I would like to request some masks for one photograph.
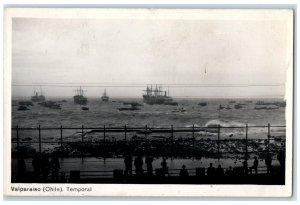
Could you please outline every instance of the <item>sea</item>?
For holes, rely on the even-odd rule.
[[[252,126],[266,126],[270,123],[271,127],[271,135],[276,136],[285,137],[285,127],[272,127],[273,126],[286,126],[285,107],[274,106],[277,109],[255,109],[255,107],[263,107],[255,103],[262,101],[266,103],[283,102],[282,99],[218,99],[173,99],[178,102],[178,106],[166,105],[148,105],[143,103],[141,98],[112,98],[107,102],[102,102],[100,98],[89,98],[87,106],[90,110],[82,110],[80,105],[74,104],[73,99],[65,97],[66,98],[48,98],[47,100],[55,101],[61,104],[61,109],[51,109],[34,103],[34,106],[29,106],[29,110],[23,111],[18,111],[18,106],[12,106],[12,127],[27,128],[35,128],[39,126],[42,128],[58,128],[61,126],[66,127],[77,128],[86,127],[90,128],[115,127],[142,127],[169,128],[172,126],[175,128],[201,127],[221,126],[221,138],[231,136],[238,138],[245,138],[245,129],[222,129],[222,127],[242,127],[249,126],[248,135],[248,139],[253,139],[266,138],[268,133],[267,127],[261,127],[255,128]],[[78,158],[62,160],[62,169],[74,169],[85,170],[121,168],[124,166],[123,159],[119,158],[107,159],[101,159],[93,157],[83,160]],[[172,159],[172,161],[168,161],[172,168],[179,168],[183,163],[188,165],[188,168],[196,167],[202,164],[207,167],[209,162],[215,162],[216,159],[197,160],[193,159]],[[21,141],[33,141],[37,140],[38,134],[36,130],[33,134],[33,131],[19,131],[19,137]],[[42,135],[43,141],[49,141],[59,139],[60,135],[60,131],[42,131]],[[128,111],[119,111],[118,108],[130,106],[123,103],[136,102],[141,104],[140,110]],[[77,130],[68,130],[63,133],[65,138],[76,141],[80,138]],[[217,137],[215,133],[201,131],[195,134],[196,139],[203,137],[209,137],[213,138]],[[235,159],[224,161],[219,163],[225,163],[224,166],[235,165],[242,162]],[[16,133],[14,129],[12,132],[12,141],[16,140]],[[160,158],[154,160],[154,164],[159,165]],[[29,100],[22,98],[14,98],[13,101],[25,100]],[[31,159],[26,159],[26,162],[30,168]],[[235,108],[236,104],[241,104],[240,108]],[[51,149],[51,147],[43,147],[43,149]],[[181,137],[179,133],[174,137]],[[206,102],[206,105],[200,104]],[[269,105],[267,107],[275,108]],[[114,136],[116,138],[123,136]],[[220,110],[220,106],[224,108]]]

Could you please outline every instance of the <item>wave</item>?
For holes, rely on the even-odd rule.
[[[205,125],[205,127],[217,127],[219,125],[223,127],[243,127],[247,125],[244,123],[233,121],[227,120],[223,120],[215,119],[213,120],[208,121]]]

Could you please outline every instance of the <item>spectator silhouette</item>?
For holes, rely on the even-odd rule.
[[[60,165],[58,157],[55,155],[54,155],[51,160],[50,166],[52,173],[52,180],[57,180],[59,179],[59,175]]]
[[[215,169],[212,165],[212,164],[211,162],[209,168],[207,168],[207,176],[210,177],[215,175]]]
[[[44,180],[47,180],[48,178],[49,171],[50,167],[49,158],[46,154],[42,156],[41,159],[41,169],[42,175]]]
[[[162,160],[161,164],[163,172],[164,177],[167,173],[168,175],[168,170],[167,163],[165,158],[163,158],[163,162]]]
[[[233,175],[233,171],[232,166],[229,166],[229,169],[226,170],[225,175],[229,177],[232,177]]]
[[[125,165],[125,175],[126,175],[130,174],[128,175],[132,176],[132,158],[131,153],[127,153],[129,154],[126,154],[124,161]]]
[[[26,172],[26,166],[24,158],[19,152],[18,155],[18,162],[17,160],[18,166],[18,174],[21,180],[24,180]]]
[[[217,176],[222,177],[224,175],[224,171],[222,167],[220,166],[222,165],[218,165],[218,167],[216,171]]]
[[[277,158],[280,164],[281,169],[284,170],[285,170],[285,154],[283,150],[280,150],[277,156]]]
[[[146,157],[146,160],[145,160],[147,167],[147,173],[150,175],[152,175],[153,169],[152,165],[153,159],[151,156]]]
[[[244,162],[243,160],[243,173],[247,175],[248,173],[248,163],[246,158]]]
[[[41,157],[40,153],[37,153],[34,157],[32,161],[33,170],[34,174],[34,176],[38,179],[40,178],[41,166]]]
[[[270,174],[272,166],[271,163],[272,165],[272,159],[270,155],[268,154],[270,153],[268,153],[265,159],[265,163],[267,167],[267,173]]]
[[[256,175],[258,172],[258,170],[257,172],[259,162],[256,156],[254,157],[253,166],[251,168],[251,172],[252,174],[252,169],[254,169]]]
[[[143,167],[142,169],[143,164],[143,160],[141,156],[138,156],[135,158],[134,165],[136,169],[135,168],[136,175],[142,175],[143,173]]]
[[[183,165],[181,170],[180,171],[179,177],[180,176],[182,178],[187,178],[189,175],[188,171],[184,168],[186,168],[185,165]]]

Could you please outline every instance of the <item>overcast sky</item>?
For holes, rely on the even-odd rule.
[[[75,83],[83,86],[87,83],[109,83],[110,85],[123,84],[129,85],[133,83],[142,84],[158,83],[167,84],[247,84],[255,85],[262,84],[285,84],[287,64],[287,26],[285,21],[225,20],[183,20],[99,19],[50,19],[28,18],[14,18],[12,32],[12,83],[28,84],[55,83]],[[276,97],[284,95],[285,86],[252,86],[250,87],[226,87],[170,88],[170,94],[176,96],[245,97],[259,96],[264,97]],[[141,96],[143,88],[139,87],[131,88],[107,87],[108,95],[113,96]],[[43,87],[43,91],[46,96],[73,96],[75,87]],[[34,87],[18,87],[12,86],[13,96],[30,96],[33,92]],[[86,87],[86,96],[99,96],[103,94],[104,87]],[[34,88],[39,90],[39,85]]]

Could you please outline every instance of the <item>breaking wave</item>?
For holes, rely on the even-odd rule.
[[[205,127],[215,127],[219,125],[223,127],[242,127],[247,125],[245,123],[235,122],[237,121],[221,120],[215,119],[213,120],[208,121],[205,125]]]

